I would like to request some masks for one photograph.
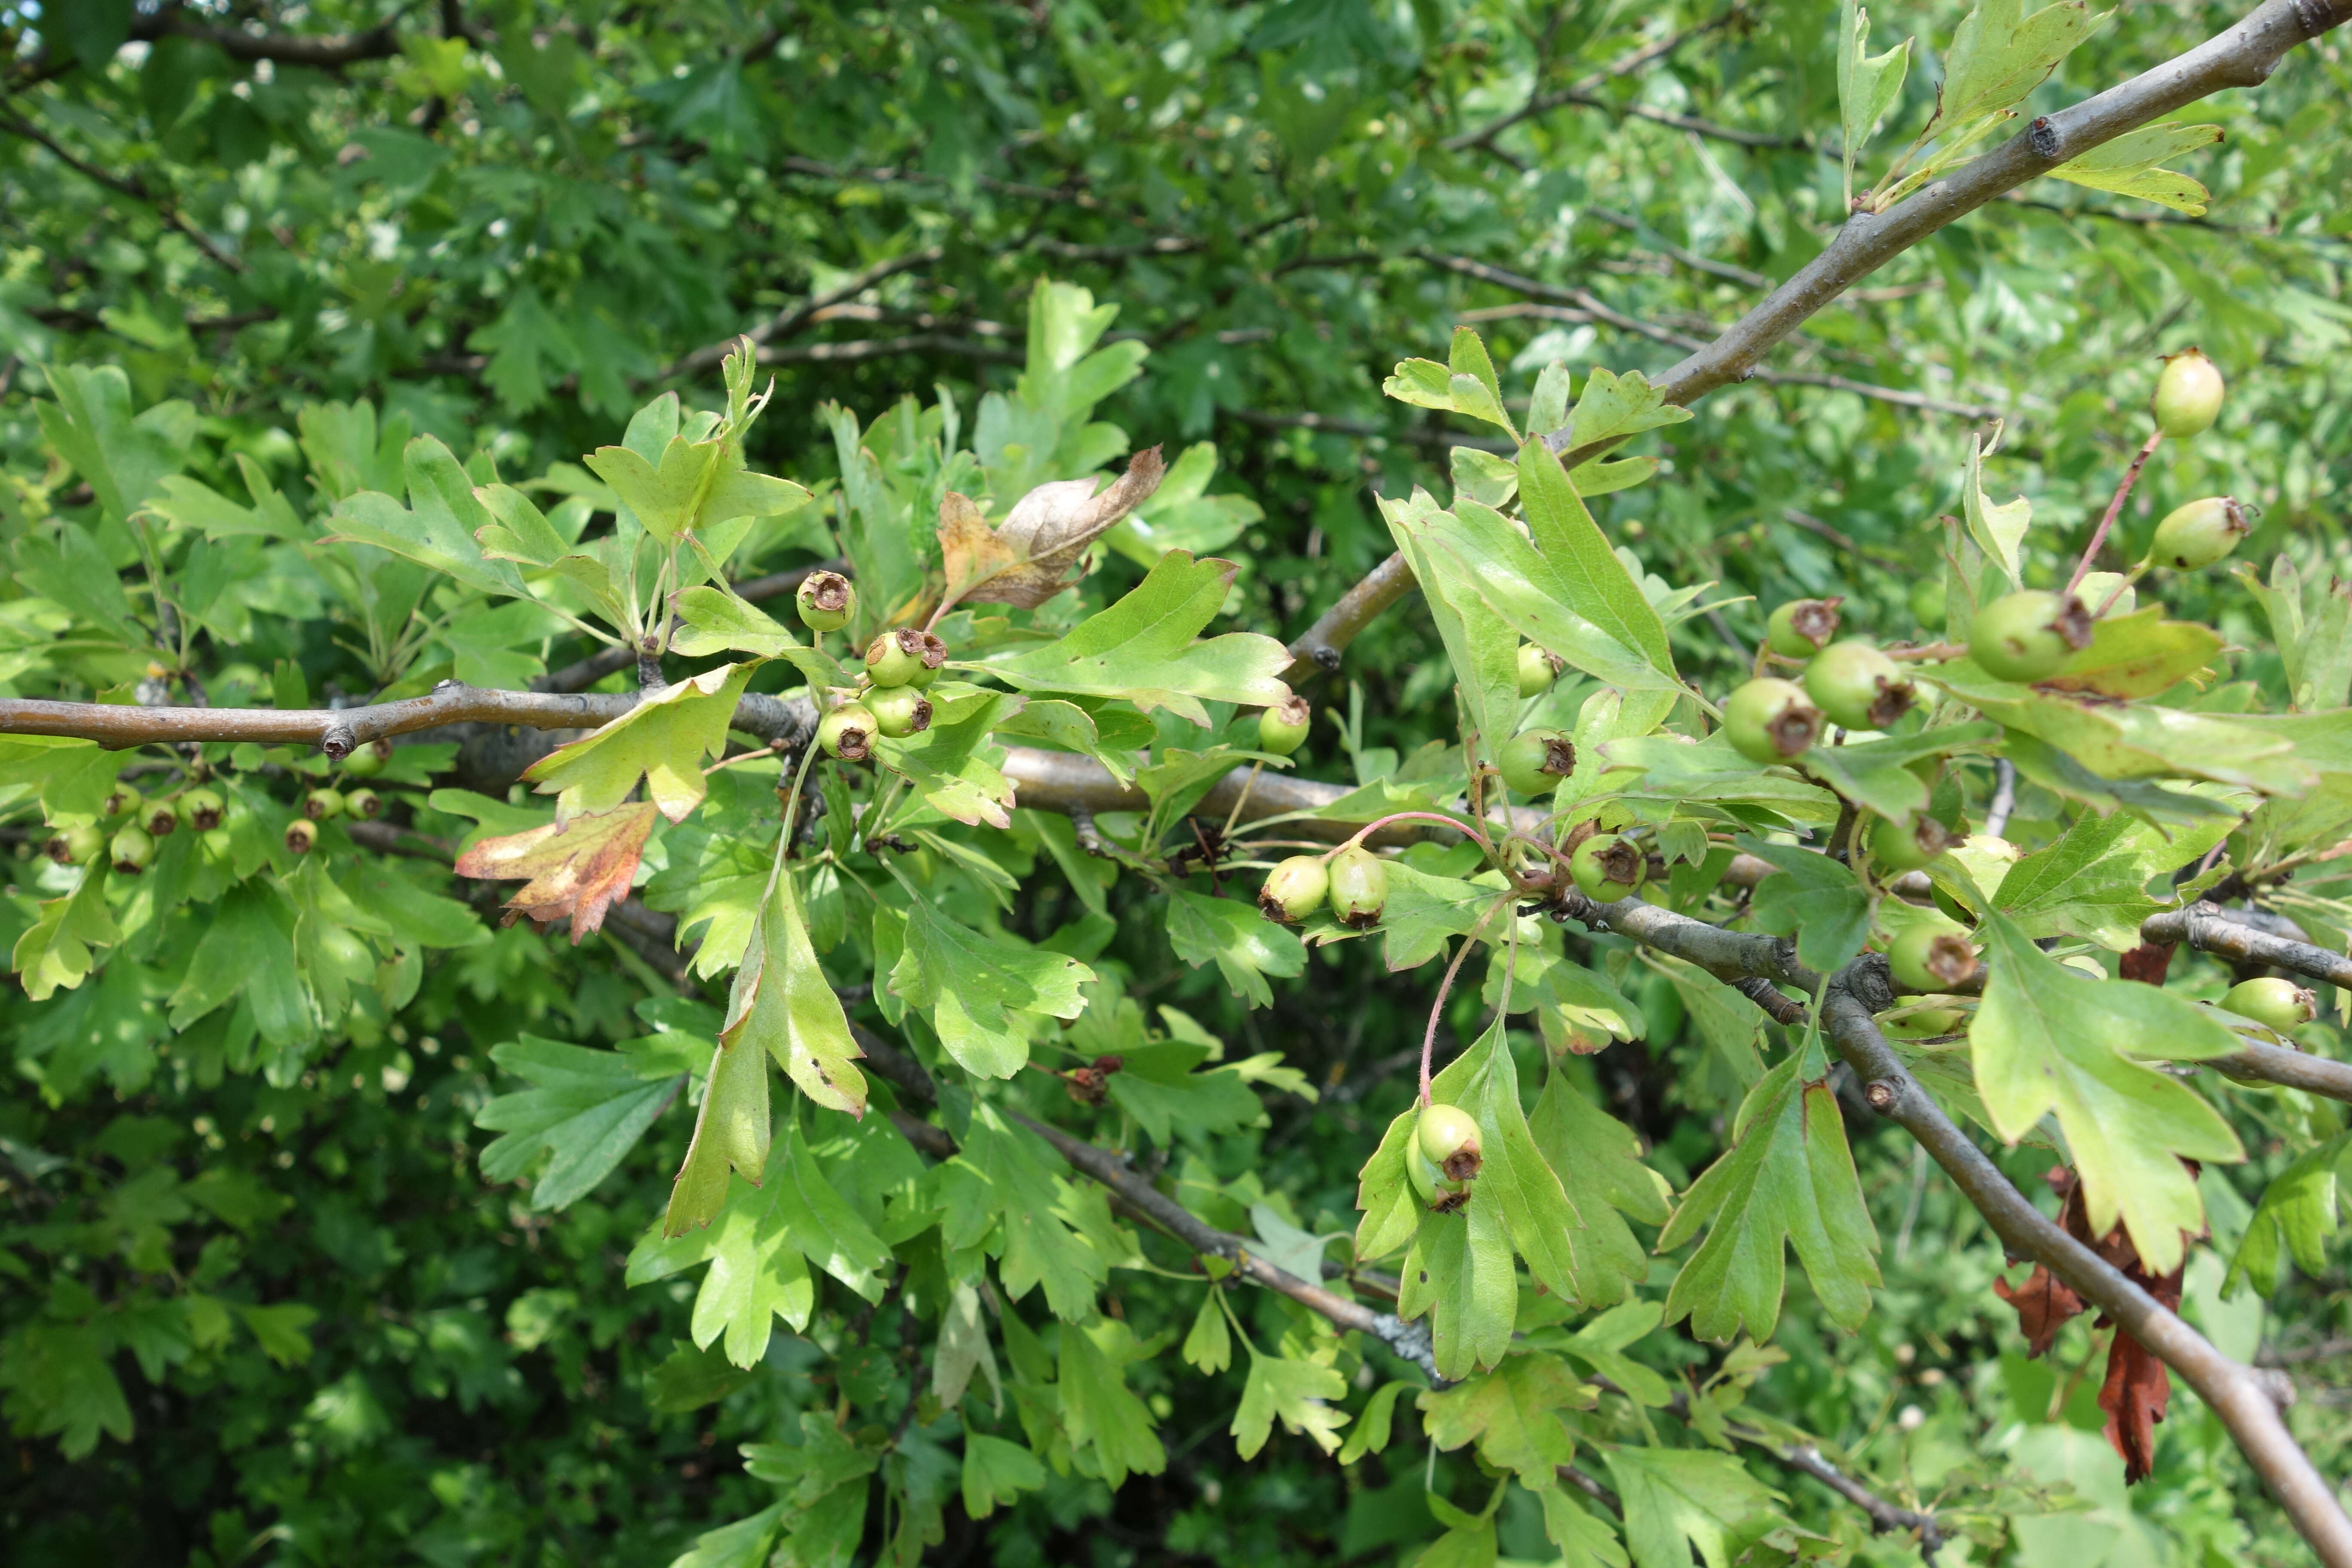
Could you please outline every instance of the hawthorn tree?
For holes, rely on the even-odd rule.
[[[1699,451],[1769,467],[1791,436],[1744,380],[1884,420],[1991,413],[1890,376],[1766,365],[1804,327],[1829,364],[1855,286],[1990,205],[2086,188],[2202,220],[2200,100],[2258,86],[2352,9],[2273,0],[2173,58],[2082,5],[1978,9],[1879,52],[1858,8],[1787,17],[1788,58],[1832,73],[1832,133],[1748,131],[1610,89],[1753,18],[1448,17],[1525,58],[1413,110],[1404,20],[1286,6],[1095,71],[1087,110],[1013,92],[1025,26],[1094,64],[1095,22],[974,11],[903,19],[475,15],[94,7],[29,21],[8,87],[26,258],[11,283],[5,791],[16,1023],[0,1390],[24,1447],[11,1526],[66,1554],[131,1531],[158,1557],[675,1557],[681,1565],[1182,1554],[1595,1563],[2352,1557],[2339,1423],[2254,1355],[2273,1301],[2292,1355],[2329,1352],[2340,1116],[2347,918],[2333,861],[2352,829],[2352,610],[2307,460],[2239,433],[2314,382],[2139,308],[2114,391],[2018,414],[2055,485],[2001,503],[2005,423],[1973,428],[1940,476],[1889,465],[1870,547],[1800,508],[1775,521],[1853,557],[1737,594],[1663,549],[1709,515]],[[1541,118],[1565,106],[1787,158],[1838,220],[1751,273],[1624,222],[1652,263],[1765,296],[1717,332],[1429,243],[1463,191],[1541,185]],[[1216,326],[1209,300],[1284,315],[1270,275],[1367,267],[1502,291],[1512,306],[1455,309],[1441,362],[1374,342],[1398,425],[1229,402],[1220,350],[1299,333],[1319,390],[1345,388],[1344,318]],[[751,322],[693,254],[760,227],[810,242],[907,184],[961,200]],[[1313,531],[1291,561],[1197,435],[1221,416],[1328,479],[1263,478]],[[1242,60],[1287,68],[1258,146],[1136,174],[1149,134],[1207,141]],[[810,405],[836,367],[917,353],[1018,361],[1010,381]],[[1145,117],[1046,179],[974,157],[962,78],[992,113],[1076,147],[1085,112]],[[923,158],[867,163],[792,153],[796,83],[820,111],[919,120]],[[1412,617],[1391,679],[1339,686],[1360,633]],[[1412,205],[1402,151],[1503,166]],[[1287,643],[1265,634],[1348,552],[1362,574]],[[1318,208],[1339,159],[1392,185],[1393,212]],[[1674,445],[1714,393],[1749,401],[1714,448]],[[1481,327],[1521,318],[1576,326],[1497,361]],[[2072,104],[2057,88],[2095,37],[2116,84]],[[1366,240],[1265,262],[1250,247],[1290,229]],[[1596,353],[1598,328],[1683,355],[1645,368]],[[1119,238],[1049,235],[1022,206],[1121,225]],[[527,221],[478,217],[541,156]],[[2341,338],[2340,307],[2305,289],[2294,319]],[[859,51],[932,94],[877,95]],[[826,322],[885,323],[898,337],[801,339]],[[1355,445],[1395,431],[1365,499]],[[1123,289],[1051,275],[1132,263]]]

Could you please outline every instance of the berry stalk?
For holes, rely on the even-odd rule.
[[[2165,432],[2160,426],[2151,433],[2127,468],[2105,511],[2069,579],[2064,592],[2072,595],[2090,570],[2099,551],[2136,484],[2146,463],[2164,438]]]

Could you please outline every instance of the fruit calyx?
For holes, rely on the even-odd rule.
[[[1576,770],[1577,753],[1573,742],[1561,731],[1534,728],[1514,736],[1499,749],[1496,765],[1507,784],[1523,794],[1535,795],[1550,790]]]
[[[878,635],[867,647],[865,660],[868,677],[876,687],[928,686],[944,662],[948,652],[942,640],[929,632],[913,627],[902,627]]]
[[[872,755],[872,741],[879,729],[874,713],[860,702],[843,703],[827,712],[818,725],[817,739],[820,747],[830,757],[851,762],[863,762]]]
[[[1751,679],[1737,689],[1724,705],[1724,729],[1728,744],[1750,761],[1767,764],[1788,762],[1805,752],[1820,735],[1824,715],[1809,701],[1804,689],[1790,681],[1769,677]]]
[[[803,624],[816,632],[836,630],[854,616],[856,603],[855,587],[845,576],[831,571],[818,571],[803,579],[795,594],[796,606]]]
[[[1647,874],[1647,859],[1636,845],[1616,834],[1598,834],[1579,844],[1570,858],[1570,874],[1580,890],[1596,902],[1613,904],[1639,889]]]
[[[1887,957],[1895,984],[1916,993],[1948,992],[1975,977],[1980,968],[1975,947],[1963,935],[1929,926],[1915,926],[1893,943]]]
[[[1831,643],[1842,623],[1838,607],[1843,602],[1843,595],[1822,599],[1804,599],[1785,603],[1774,610],[1769,619],[1767,643],[1772,651],[1787,658],[1809,658]]]

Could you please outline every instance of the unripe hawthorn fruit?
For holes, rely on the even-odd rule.
[[[804,626],[816,633],[836,630],[855,616],[857,600],[855,587],[844,574],[822,570],[804,578],[797,589],[795,598],[798,614]]]
[[[226,803],[217,793],[208,788],[200,787],[184,792],[179,798],[179,805],[192,828],[200,832],[206,832],[220,826],[225,817]]]
[[[1913,616],[1923,627],[1934,626],[1943,620],[1947,612],[1947,596],[1945,582],[1939,577],[1928,577],[1919,579],[1909,592],[1908,607]]]
[[[1939,822],[1923,813],[1916,816],[1908,829],[1890,819],[1879,818],[1871,831],[1870,845],[1872,855],[1879,864],[1900,873],[1923,868],[1958,840]]]
[[[168,801],[154,801],[147,804],[139,816],[139,824],[151,837],[159,838],[171,835],[178,826],[178,814],[174,803]]]
[[[1532,644],[1521,644],[1517,651],[1517,680],[1518,695],[1523,699],[1536,696],[1549,689],[1554,682],[1560,668],[1545,650]]]
[[[1881,1025],[1884,1032],[1893,1037],[1907,1039],[1927,1039],[1959,1033],[1965,1026],[1967,1015],[1958,1008],[1920,1008],[1901,1018],[1888,1019]],[[1897,999],[1906,1004],[1916,1003],[1916,998],[1906,997]]]
[[[2222,405],[2226,382],[2210,360],[2194,346],[2167,359],[2152,398],[2152,410],[2158,426],[2168,438],[2184,439],[2198,436],[2213,424]]]
[[[929,727],[933,717],[933,706],[916,687],[898,685],[869,691],[862,700],[874,718],[876,729],[884,736],[898,738],[922,732]]]
[[[59,831],[47,841],[43,848],[51,859],[61,865],[86,865],[95,860],[105,851],[107,841],[105,835],[93,824],[80,824]]]
[[[1537,795],[1550,791],[1575,770],[1577,753],[1572,741],[1560,731],[1538,728],[1524,731],[1501,745],[1496,763],[1507,785],[1523,794]]]
[[[126,781],[117,781],[102,804],[101,816],[113,816],[136,813],[142,803],[143,796],[137,788]]]
[[[1307,738],[1311,730],[1312,706],[1306,699],[1294,694],[1279,703],[1265,709],[1260,714],[1258,727],[1259,750],[1286,758],[1296,753]]]
[[[843,703],[827,712],[818,725],[817,743],[829,757],[854,762],[866,761],[871,754],[871,742],[879,730],[874,715],[862,702]]]
[[[1433,1103],[1423,1106],[1418,1119],[1415,1138],[1418,1152],[1452,1182],[1466,1182],[1475,1178],[1483,1163],[1476,1121],[1455,1105]]]
[[[1744,683],[1727,700],[1724,710],[1724,729],[1727,743],[1749,761],[1766,764],[1785,763],[1802,753],[1820,734],[1823,714],[1808,700],[1805,690],[1791,681],[1762,677]]]
[[[1898,664],[1868,642],[1861,639],[1848,639],[1830,645],[1812,658],[1804,671],[1804,687],[1809,697],[1831,721],[1849,730],[1885,730],[1911,708],[1916,692]]]
[[[127,875],[139,875],[152,863],[155,847],[153,840],[146,831],[135,826],[126,826],[115,833],[109,844],[108,852],[112,867],[117,872]]]
[[[1836,633],[1841,618],[1837,606],[1843,602],[1842,596],[1826,599],[1803,599],[1782,604],[1772,612],[1768,621],[1767,646],[1775,653],[1791,659],[1809,659],[1827,646]]]
[[[284,837],[285,845],[289,851],[297,855],[308,854],[315,844],[319,829],[310,819],[298,817],[287,825]]]
[[[1615,834],[1598,834],[1579,844],[1570,858],[1570,874],[1577,887],[1587,898],[1601,903],[1614,903],[1638,890],[1646,876],[1646,858],[1631,841]]]
[[[2232,497],[2207,497],[2188,502],[2168,514],[2157,526],[2149,550],[2149,558],[2164,565],[2184,571],[2200,569],[2227,557],[2251,530],[2243,508]]]
[[[879,634],[867,647],[865,660],[868,678],[876,687],[909,686],[919,688],[929,686],[946,658],[945,644],[934,635],[913,627],[903,627]]]
[[[304,816],[315,821],[328,820],[342,813],[345,804],[341,794],[333,788],[320,787],[309,792],[302,802],[301,810]]]
[[[2224,1008],[2283,1034],[2312,1020],[2318,1014],[2316,994],[2285,978],[2263,977],[2240,982],[2226,994],[2221,1004]]]
[[[360,820],[373,820],[381,815],[383,805],[382,797],[372,789],[362,788],[347,792],[343,798],[343,809],[348,816]]]
[[[1959,933],[1929,925],[1914,925],[1893,943],[1887,954],[1890,970],[1896,984],[1907,991],[1920,993],[1945,993],[1974,977],[1979,968],[1975,946]]]
[[[380,739],[357,746],[343,759],[341,765],[344,774],[354,779],[367,779],[380,775],[391,757],[393,746],[389,739]]]
[[[1969,632],[1969,655],[1979,666],[1999,679],[2028,683],[2042,680],[2057,673],[2091,639],[2092,623],[2085,606],[2074,596],[2039,590],[2022,590],[1994,600],[1980,609]]]
[[[1329,872],[1320,856],[1300,855],[1284,858],[1270,871],[1261,888],[1258,903],[1265,918],[1282,923],[1297,923],[1321,908],[1328,898],[1330,883]]]
[[[1329,902],[1336,917],[1353,931],[1368,930],[1378,923],[1384,910],[1388,880],[1385,866],[1374,854],[1357,844],[1340,851],[1328,865]]]

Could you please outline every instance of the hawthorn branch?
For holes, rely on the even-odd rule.
[[[2041,1213],[1954,1123],[1911,1076],[1874,1024],[1871,1014],[1895,1002],[1882,958],[1866,954],[1832,979],[1823,1001],[1824,1034],[1863,1081],[1872,1108],[1912,1134],[1945,1171],[2012,1254],[2040,1262],[2186,1380],[2217,1415],[2318,1557],[2329,1568],[2352,1568],[2352,1525],[2329,1484],[2287,1430],[2276,1404],[2254,1370],[2226,1356],[2133,1280]]]
[[[2164,911],[2144,921],[2140,929],[2141,941],[2151,945],[2173,945],[2185,942],[2200,951],[2236,962],[2290,970],[2305,977],[2352,990],[2352,959],[2315,945],[2273,934],[2231,916],[2231,912],[2209,902],[2200,902],[2183,910]]]
[[[685,354],[658,374],[656,381],[702,374],[719,365],[745,335],[762,349],[772,341],[787,338],[825,308],[848,300],[891,277],[933,265],[945,255],[944,247],[934,245],[875,263],[828,289],[813,291],[806,299],[745,331]],[[836,358],[862,357],[837,353]]]

